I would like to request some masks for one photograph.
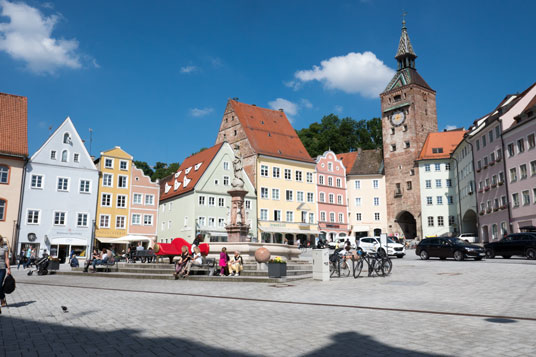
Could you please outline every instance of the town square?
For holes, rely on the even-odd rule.
[[[534,4],[522,0],[503,3],[404,1],[161,1],[149,4],[140,1],[94,2],[0,0],[0,356],[154,355],[326,356],[530,356],[536,351],[536,283],[533,276],[536,265],[536,86],[530,42]]]

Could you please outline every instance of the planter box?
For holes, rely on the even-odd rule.
[[[283,277],[287,275],[287,264],[285,263],[268,263],[268,274],[270,278],[279,278]]]
[[[48,270],[59,270],[60,266],[59,268],[60,262],[58,261],[49,261]]]

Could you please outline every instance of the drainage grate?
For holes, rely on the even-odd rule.
[[[443,273],[437,273],[437,275],[442,275],[453,276],[462,275],[462,273],[450,273],[447,272]]]
[[[280,288],[293,287],[296,285],[288,284],[271,284],[267,286],[277,288]]]

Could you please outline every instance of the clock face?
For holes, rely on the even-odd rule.
[[[391,117],[391,122],[394,126],[398,126],[402,124],[405,120],[405,114],[403,111],[399,111],[394,113],[393,114]]]

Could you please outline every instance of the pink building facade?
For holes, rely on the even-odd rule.
[[[143,170],[136,168],[133,164],[131,183],[132,181],[130,212],[130,221],[128,231],[128,235],[137,235],[152,238],[156,238],[157,230],[159,200],[160,186],[158,182],[152,182],[150,177],[144,175]]]
[[[347,198],[346,175],[346,170],[343,162],[336,157],[335,152],[328,151],[316,158],[317,184],[318,210],[318,225],[322,236],[324,233],[329,242],[338,238],[345,238],[349,235],[348,214]]]

